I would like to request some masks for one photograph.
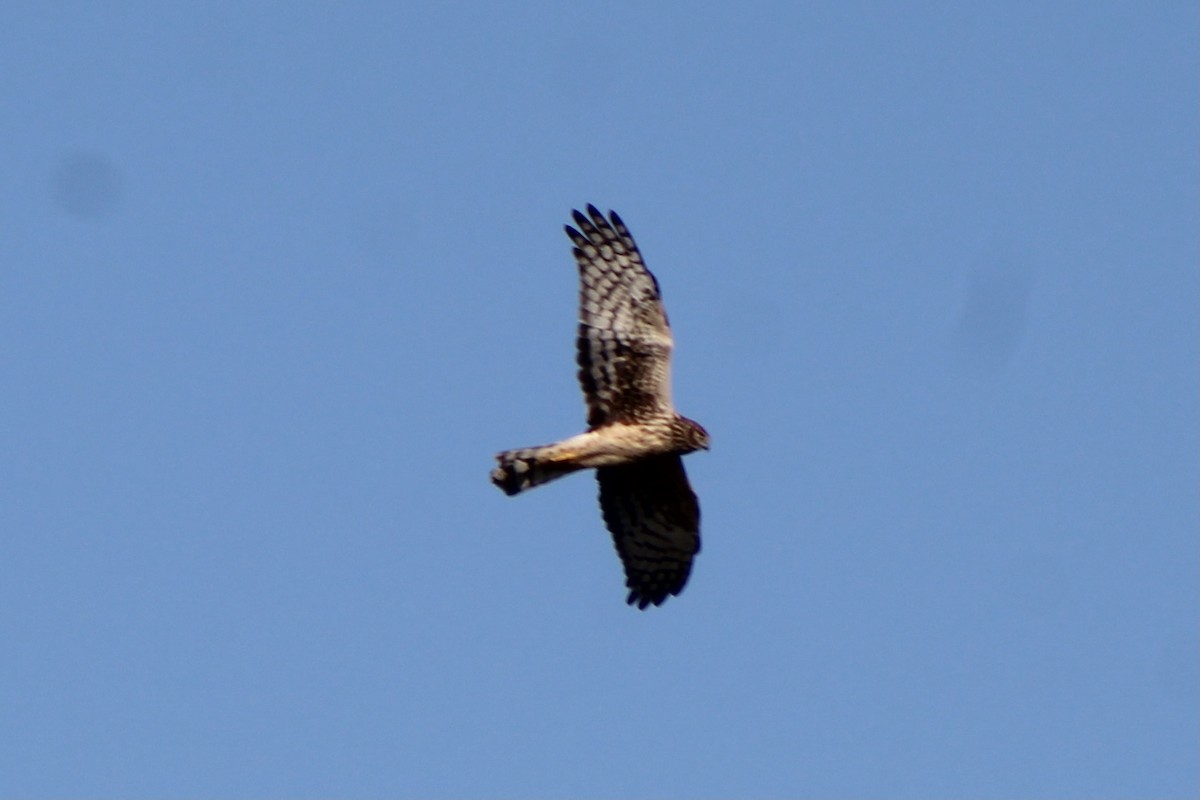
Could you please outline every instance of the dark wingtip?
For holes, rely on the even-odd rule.
[[[564,230],[569,238],[575,246],[576,251],[577,251],[588,243],[588,238],[582,233],[569,225],[564,225]]]
[[[572,210],[572,217],[576,224],[582,227],[590,224],[590,222],[586,216],[581,212],[578,209]],[[592,208],[589,204],[589,210]]]
[[[627,604],[631,606],[636,606],[638,610],[644,610],[652,605],[656,607],[660,606],[669,597],[669,593],[656,597],[651,597],[647,595],[640,594],[637,590],[631,590],[626,600]]]
[[[506,470],[503,466],[499,466],[490,473],[491,482],[509,496],[513,496],[519,493],[522,489],[519,476],[510,470]]]

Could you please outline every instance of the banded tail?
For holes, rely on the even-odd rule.
[[[569,460],[553,460],[555,445],[547,447],[536,447],[505,451],[495,455],[499,465],[491,473],[491,481],[507,494],[511,496],[579,470],[582,466]]]

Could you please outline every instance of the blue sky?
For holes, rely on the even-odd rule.
[[[1197,6],[1167,3],[348,4],[18,3],[0,30],[2,232],[0,236],[0,528],[0,796],[1146,798],[1195,796],[1200,789],[1198,167]],[[562,223],[588,201],[622,213],[662,286],[676,334],[676,405],[711,431],[714,449],[686,459],[702,507],[704,548],[685,593],[645,613],[624,606],[621,574],[586,475],[508,499],[487,482],[493,452],[579,432],[584,418],[573,366],[576,277]]]

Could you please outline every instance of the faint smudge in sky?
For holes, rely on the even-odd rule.
[[[63,156],[54,167],[51,183],[52,196],[57,207],[69,215],[83,219],[103,219],[111,216],[121,203],[123,194],[120,170],[106,157],[95,152],[73,152]]]
[[[987,372],[997,371],[1007,366],[1017,351],[1026,327],[1032,288],[1031,271],[1027,263],[1018,258],[1012,246],[991,246],[977,258],[967,281],[960,313],[952,335],[955,362],[961,367]]]

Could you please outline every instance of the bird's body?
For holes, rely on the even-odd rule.
[[[676,413],[671,400],[669,369],[673,341],[656,278],[648,271],[626,226],[613,211],[607,219],[593,206],[588,205],[588,216],[573,212],[579,230],[566,226],[580,273],[580,320],[577,347],[578,374],[588,410],[588,431],[553,444],[500,452],[491,480],[510,496],[582,469],[596,468],[602,512],[625,568],[630,605],[657,605],[683,589],[699,546],[699,505],[684,473],[681,455],[709,447],[709,435],[700,425]]]

